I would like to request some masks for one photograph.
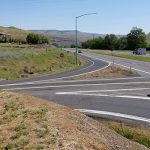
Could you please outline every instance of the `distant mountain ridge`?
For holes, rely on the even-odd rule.
[[[42,34],[48,37],[49,39],[50,37],[53,41],[54,42],[59,45],[62,46],[70,46],[71,44],[75,44],[75,37],[76,31],[74,30],[30,30],[33,32],[40,34]],[[82,32],[78,31],[78,42],[80,43],[84,41],[88,41],[86,40],[96,38],[100,36],[102,37],[105,37],[105,34],[101,34],[91,33]]]
[[[67,46],[67,47],[73,44],[75,44],[75,30],[26,30],[20,29],[16,27],[13,26],[7,27],[0,26],[0,32],[2,32],[6,33],[11,34],[11,37],[16,39],[20,39],[24,41],[26,41],[26,38],[28,34],[32,32],[44,35],[51,39],[53,42],[60,46]],[[105,34],[90,33],[82,32],[78,31],[78,43],[80,43],[89,40],[87,39],[91,39],[99,37],[104,37],[107,35]],[[148,43],[150,46],[150,32],[149,34],[147,34]],[[116,35],[119,37],[123,36],[125,35]]]

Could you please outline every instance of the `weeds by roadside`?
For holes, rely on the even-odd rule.
[[[27,78],[37,76],[42,74],[44,75],[49,74],[53,74],[59,72],[67,71],[68,70],[72,70],[78,67],[80,67],[75,65],[75,60],[74,56],[71,55],[66,52],[61,50],[57,48],[54,48],[46,51],[46,50],[39,49],[39,51],[35,47],[35,51],[31,50],[31,52],[29,52],[29,49],[26,53],[22,53],[20,50],[18,55],[12,55],[5,57],[3,57],[0,61],[0,79],[5,79],[7,80],[12,79]],[[60,53],[64,52],[64,59],[60,58]],[[80,61],[80,66],[83,66],[85,63],[85,61]]]
[[[104,120],[99,118],[94,118],[99,121],[105,125],[109,128],[113,130],[124,137],[128,139],[139,143],[140,144],[141,144],[149,148],[150,148],[150,130],[149,128],[145,128],[142,126],[136,126],[121,122],[120,120],[120,122],[107,120],[105,118]]]

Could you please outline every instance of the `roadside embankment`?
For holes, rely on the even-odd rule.
[[[137,143],[130,141],[111,130],[106,127],[99,122],[94,120],[79,112],[67,107],[63,106],[50,102],[45,101],[25,94],[19,94],[10,92],[2,91],[0,94],[0,149],[44,149],[67,150],[121,150],[148,150],[145,147]]]

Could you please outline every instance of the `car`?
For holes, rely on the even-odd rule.
[[[78,50],[78,53],[82,53],[82,51],[80,50]]]
[[[137,48],[139,49],[135,49],[133,52],[133,54],[140,55],[145,55],[146,53],[146,48]]]

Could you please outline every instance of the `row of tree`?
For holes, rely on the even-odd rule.
[[[119,37],[113,34],[107,35],[104,38],[100,37],[90,40],[87,41],[82,43],[82,48],[99,49],[118,50],[124,50],[126,49],[133,50],[137,48],[146,48],[148,47],[147,38],[146,34],[144,33],[142,29],[135,27],[130,31],[130,33],[125,36]]]
[[[45,36],[33,33],[29,33],[26,38],[27,39],[19,38],[14,38],[10,36],[4,36],[0,37],[0,43],[18,43],[27,44],[25,43],[32,44],[48,44],[49,43],[49,39],[46,37]]]

